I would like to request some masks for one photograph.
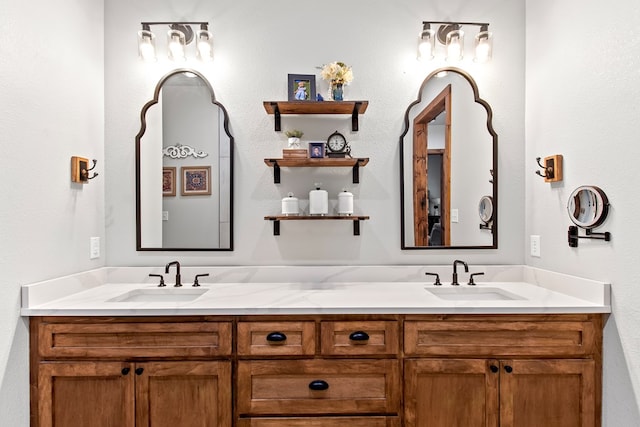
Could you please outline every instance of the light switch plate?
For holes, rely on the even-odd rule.
[[[534,257],[541,257],[540,242],[540,236],[538,235],[531,235],[530,238],[530,255]]]
[[[100,257],[100,237],[91,237],[90,240],[90,259],[96,259]]]
[[[458,223],[459,221],[459,213],[458,209],[451,209],[451,217],[450,219],[452,223]]]

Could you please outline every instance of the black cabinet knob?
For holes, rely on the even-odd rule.
[[[145,370],[141,367],[139,367],[135,369],[136,376],[137,375],[141,375],[144,371]]]
[[[272,332],[267,335],[266,340],[270,342],[282,342],[286,340],[287,338],[285,334],[280,332]]]
[[[491,372],[496,373],[499,371],[499,368],[496,366],[495,365],[491,365],[490,368]]]
[[[322,380],[313,380],[309,385],[309,389],[316,391],[321,391],[329,389],[329,385],[326,381]]]
[[[370,337],[369,336],[366,332],[362,331],[354,331],[356,332],[352,332],[349,336],[349,339],[353,341],[368,341]]]
[[[508,373],[512,373],[513,369],[510,365],[505,365],[507,366],[504,366],[505,371]]]
[[[130,368],[126,367],[121,370],[122,375],[128,375],[130,371]]]

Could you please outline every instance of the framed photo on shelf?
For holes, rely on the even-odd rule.
[[[181,168],[182,181],[181,196],[211,195],[211,166],[186,166]]]
[[[309,157],[312,158],[324,158],[325,156],[325,143],[323,142],[309,142]]]
[[[316,86],[315,75],[295,74],[288,74],[288,101],[315,101],[316,97]]]
[[[176,167],[163,167],[162,184],[162,191],[163,197],[172,197],[176,196]]]

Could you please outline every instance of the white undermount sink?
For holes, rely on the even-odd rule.
[[[484,300],[488,301],[505,300],[523,300],[524,298],[500,288],[494,287],[479,287],[462,286],[458,287],[452,287],[426,288],[426,290],[441,299],[448,300],[456,300],[479,301]]]
[[[106,302],[186,302],[194,300],[208,291],[206,288],[162,288],[149,288],[132,290],[110,299]]]

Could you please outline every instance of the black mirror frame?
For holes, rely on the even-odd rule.
[[[401,250],[434,250],[467,249],[498,249],[498,137],[493,127],[492,121],[493,113],[491,107],[488,102],[480,98],[477,84],[470,74],[463,70],[455,67],[444,67],[432,71],[424,80],[419,90],[417,99],[409,105],[405,113],[404,120],[404,129],[399,138],[400,158],[400,190]],[[493,240],[492,245],[486,246],[407,246],[405,240],[405,210],[404,206],[405,202],[404,177],[404,138],[408,131],[410,123],[409,116],[411,109],[422,101],[422,94],[425,87],[429,81],[441,72],[453,72],[463,77],[470,85],[473,91],[474,97],[474,102],[479,104],[487,111],[487,129],[492,138],[492,147],[493,151],[492,160],[493,165],[491,171],[493,211]]]
[[[227,111],[223,105],[216,101],[215,95],[212,87],[208,80],[200,73],[192,69],[175,69],[163,76],[159,81],[155,89],[153,99],[146,103],[141,110],[140,117],[141,126],[139,131],[135,138],[135,155],[136,195],[136,251],[234,251],[234,245],[233,232],[234,226],[234,187],[233,183],[234,169],[234,139],[229,130],[229,117]],[[229,139],[230,172],[229,183],[230,198],[229,202],[230,226],[229,247],[223,248],[142,248],[141,223],[141,167],[140,163],[141,159],[141,140],[146,130],[146,114],[148,109],[159,102],[159,98],[162,87],[166,80],[175,75],[182,73],[192,73],[201,79],[206,85],[211,95],[211,103],[220,108],[224,116],[223,124],[224,130]]]

